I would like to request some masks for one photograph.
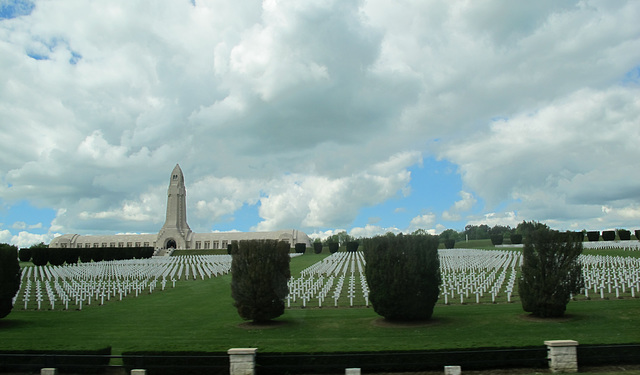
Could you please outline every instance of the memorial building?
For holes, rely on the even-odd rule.
[[[294,229],[265,232],[229,232],[195,233],[191,230],[187,222],[186,203],[186,191],[183,173],[179,165],[176,165],[171,174],[168,190],[166,218],[164,225],[157,234],[124,234],[97,236],[89,235],[67,234],[54,238],[48,247],[55,248],[124,247],[155,247],[157,255],[168,254],[170,249],[225,249],[233,241],[252,239],[270,239],[286,241],[293,247],[298,243],[303,243],[310,247],[311,243],[309,237],[303,232]]]

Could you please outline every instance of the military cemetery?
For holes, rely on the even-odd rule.
[[[7,361],[17,354],[34,361],[28,371],[36,371],[44,357],[14,353],[62,351],[100,353],[96,372],[109,368],[133,373],[181,373],[190,364],[176,365],[196,354],[211,372],[241,374],[294,372],[313,373],[337,373],[335,367],[350,373],[425,369],[464,374],[465,368],[530,367],[556,372],[579,371],[579,358],[587,363],[606,364],[611,352],[623,353],[617,360],[633,364],[640,334],[637,312],[640,308],[640,247],[637,240],[582,242],[584,252],[579,256],[580,290],[570,295],[565,316],[555,319],[536,318],[524,312],[518,288],[524,261],[522,246],[493,246],[487,241],[476,249],[459,242],[456,247],[439,246],[436,236],[425,237],[433,247],[438,274],[428,283],[437,282],[437,297],[431,319],[385,319],[375,306],[370,275],[400,272],[383,283],[393,284],[408,275],[411,265],[403,265],[400,270],[385,269],[380,273],[367,273],[370,258],[376,241],[365,239],[344,243],[337,252],[335,246],[312,247],[306,234],[293,230],[196,236],[186,222],[184,179],[178,165],[171,174],[167,205],[167,219],[159,234],[135,238],[64,235],[49,247],[50,261],[52,252],[78,248],[74,257],[55,265],[23,261],[11,314],[0,321],[0,371],[12,371]],[[233,261],[243,247],[271,241],[290,258],[281,276],[287,278],[285,287],[268,299],[284,304],[284,312],[262,314],[259,307],[244,305],[247,290],[234,287]],[[97,260],[78,255],[96,248],[105,253],[141,248],[146,242],[155,249],[152,257],[134,255],[132,259]],[[256,276],[249,266],[250,259],[263,263],[267,259],[254,252],[240,265],[255,286],[256,300],[269,291],[269,275]],[[387,290],[385,297],[409,307],[423,296],[401,296],[405,288]],[[414,237],[397,235],[381,243],[410,240]],[[376,250],[388,256],[401,256],[383,246]],[[43,373],[57,373],[58,368],[41,366]],[[165,372],[153,366],[163,357]],[[606,356],[586,355],[606,349]],[[69,374],[73,369],[59,365]]]

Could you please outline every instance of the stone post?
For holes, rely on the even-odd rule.
[[[234,348],[228,350],[229,357],[230,363],[230,375],[255,375],[255,359],[257,348]]]
[[[446,366],[445,365],[444,370],[445,375],[461,375],[461,366]]]
[[[573,373],[578,371],[577,352],[576,348],[579,342],[572,340],[550,340],[543,343],[547,346],[550,370],[554,373],[558,373],[562,372],[566,373],[573,372]]]
[[[361,375],[361,368],[346,368],[345,371],[345,375]]]
[[[57,368],[42,368],[40,372],[41,375],[57,375],[58,373]]]
[[[147,370],[145,369],[132,369],[131,371],[131,375],[147,375]]]

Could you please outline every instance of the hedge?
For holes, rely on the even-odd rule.
[[[304,254],[306,251],[306,244],[304,243],[296,243],[295,246],[295,253],[297,253]]]
[[[501,234],[497,234],[495,235],[491,235],[491,239],[492,245],[496,246],[497,245],[502,245],[504,240],[504,236]]]
[[[616,234],[614,230],[609,230],[607,231],[603,231],[602,233],[602,237],[604,241],[614,241],[616,236]]]
[[[618,231],[618,235],[620,240],[630,240],[631,238],[631,232],[628,230],[623,229],[619,229]]]
[[[328,245],[329,251],[332,254],[338,251],[339,249],[339,243],[335,242],[330,242],[326,245]]]
[[[588,231],[587,234],[588,241],[595,242],[599,241],[600,236],[600,232],[598,231]]]
[[[356,252],[359,246],[359,243],[356,241],[348,241],[346,244],[346,251],[349,252]]]
[[[21,248],[18,253],[19,260],[23,262],[27,262],[31,260],[31,249],[27,248]]]
[[[0,351],[0,372],[35,372],[39,373],[41,368],[56,368],[63,373],[102,373],[109,364],[111,352],[111,346],[93,350],[24,350],[20,351],[6,350]]]
[[[523,236],[520,234],[513,234],[511,235],[510,236],[510,240],[512,244],[522,244]]]
[[[320,242],[316,242],[314,243],[313,244],[314,252],[315,254],[319,254],[322,253],[323,247],[322,243]]]
[[[259,374],[330,373],[338,373],[346,368],[359,368],[364,372],[406,372],[441,371],[444,366],[454,364],[458,365],[467,370],[477,370],[515,368],[548,368],[546,347],[542,346],[518,348],[493,348],[479,349],[387,352],[311,353],[264,353],[258,352],[256,358],[256,366]]]
[[[148,375],[196,375],[205,373],[208,374],[229,374],[229,355],[225,352],[212,352],[190,351],[173,352],[165,351],[128,351],[122,353],[124,366],[127,374],[133,369],[146,369]]]

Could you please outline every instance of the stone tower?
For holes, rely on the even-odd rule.
[[[184,175],[179,165],[177,163],[171,174],[168,190],[166,220],[158,235],[156,246],[161,248],[168,249],[172,248],[181,249],[185,249],[190,248],[193,233],[188,225],[186,215],[186,190],[184,182]]]

